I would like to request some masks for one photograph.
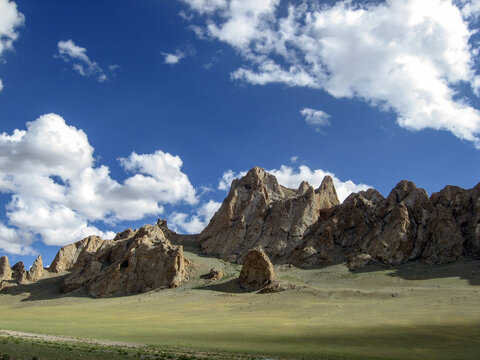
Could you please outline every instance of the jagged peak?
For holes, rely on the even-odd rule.
[[[321,184],[318,189],[315,190],[316,195],[319,197],[318,200],[320,208],[328,208],[340,204],[336,191],[332,177],[327,175],[323,179]]]
[[[306,193],[312,186],[306,181],[302,181],[297,190],[296,193],[297,196],[300,196]]]

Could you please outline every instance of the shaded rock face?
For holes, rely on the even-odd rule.
[[[89,252],[79,256],[77,262],[73,268],[71,274],[66,277],[61,289],[65,293],[83,287],[94,297],[105,297],[132,294],[161,288],[178,286],[185,276],[184,260],[182,247],[172,245],[165,235],[167,231],[166,224],[158,224],[154,226],[148,225],[134,232],[133,236],[122,239],[103,241],[100,247],[94,252]]]
[[[452,216],[465,241],[464,247],[467,254],[471,255],[478,258],[480,257],[480,183],[473,188],[466,190],[456,186],[448,186],[439,192],[432,194],[431,199],[435,205],[441,204]]]
[[[0,257],[0,282],[4,280],[10,280],[12,277],[12,270],[10,266],[9,261],[7,256],[4,256]]]
[[[72,269],[78,260],[84,257],[96,252],[102,245],[103,241],[100,237],[96,236],[90,236],[72,244],[66,245],[59,250],[57,254],[49,268],[49,270],[57,273],[63,271]]]
[[[233,181],[229,194],[220,208],[200,235],[199,239],[203,252],[219,255],[223,260],[242,262],[248,250],[256,246],[262,246],[271,258],[275,260],[288,255],[302,240],[305,235],[309,233],[309,227],[317,221],[321,210],[327,209],[339,204],[338,198],[331,177],[326,177],[320,187],[316,190],[306,182],[302,183],[297,191],[285,188],[279,185],[275,177],[260,168],[256,167],[251,170],[241,179]]]
[[[31,268],[30,269],[27,273],[27,279],[32,282],[39,280],[42,277],[43,273],[43,262],[41,256],[39,255],[34,262]]]
[[[25,284],[27,281],[27,272],[24,265],[22,261],[20,261],[13,266],[13,278],[16,282],[18,284]]]
[[[247,253],[239,276],[240,285],[245,289],[250,290],[257,290],[262,288],[271,283],[275,276],[273,266],[270,260],[263,250],[259,246],[258,248],[252,249]]]

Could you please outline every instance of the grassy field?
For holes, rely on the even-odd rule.
[[[251,354],[256,357],[315,359],[480,359],[480,261],[469,260],[440,266],[430,266],[419,263],[410,263],[391,269],[371,267],[366,271],[352,274],[341,264],[318,269],[303,270],[286,266],[276,266],[277,278],[298,285],[295,289],[273,294],[242,293],[238,291],[234,281],[240,267],[214,259],[201,257],[187,252],[186,257],[192,260],[194,265],[188,282],[178,288],[108,299],[93,299],[80,292],[64,295],[57,292],[62,277],[50,275],[37,283],[18,287],[0,295],[0,329],[139,343],[165,347],[179,346],[197,351],[216,351]],[[216,283],[208,283],[199,276],[207,272],[213,265],[223,268],[228,277]]]

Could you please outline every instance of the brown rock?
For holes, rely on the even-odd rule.
[[[13,278],[16,282],[18,284],[25,284],[27,281],[27,273],[25,269],[25,267],[22,261],[20,261],[13,266]]]
[[[244,289],[253,290],[257,290],[262,288],[271,283],[275,276],[273,266],[266,254],[261,248],[250,249],[247,254],[239,276],[240,284]]]
[[[105,297],[123,295],[149,291],[154,289],[178,286],[185,276],[183,250],[182,246],[174,246],[165,236],[160,225],[154,226],[148,225],[139,229],[132,238],[104,241],[96,252],[87,254],[78,260],[70,275],[66,277],[61,289],[65,293],[83,286],[93,297]]]
[[[41,256],[42,255],[39,255],[34,262],[31,268],[30,269],[27,273],[27,279],[32,282],[36,281],[40,279],[41,279],[43,272],[43,262]]]
[[[210,270],[206,277],[207,278],[211,280],[218,280],[223,278],[224,276],[224,274],[222,270],[216,267],[215,267]]]
[[[347,266],[350,271],[355,271],[360,269],[374,262],[374,260],[372,256],[368,254],[362,253],[351,257],[347,258]]]
[[[451,213],[448,212],[443,205],[437,204],[431,216],[425,231],[426,245],[422,253],[422,257],[426,263],[437,264],[452,262],[459,259],[464,253],[464,248],[463,246],[464,240]]]
[[[0,257],[0,281],[5,280],[10,280],[12,277],[12,270],[10,266],[9,261],[7,256],[4,256]]]
[[[59,250],[51,265],[49,269],[52,271],[57,273],[63,271],[72,269],[80,257],[80,258],[96,252],[97,248],[98,250],[104,241],[98,236],[90,236],[72,244],[66,245]]]
[[[456,186],[447,186],[439,192],[432,194],[431,199],[434,205],[441,204],[453,217],[465,241],[464,246],[466,253],[475,257],[480,258],[480,183],[471,189],[466,190]]]

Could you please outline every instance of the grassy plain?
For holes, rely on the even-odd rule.
[[[186,251],[186,255],[194,264],[189,276],[189,281],[176,289],[170,289],[123,297],[104,299],[92,299],[81,291],[65,295],[57,292],[63,276],[49,274],[37,283],[11,288],[0,295],[0,328],[27,332],[138,343],[170,348],[177,347],[195,349],[199,351],[219,351],[235,354],[244,353],[259,357],[314,359],[480,359],[480,261],[466,259],[454,264],[431,266],[420,263],[410,263],[394,268],[370,267],[365,271],[351,274],[342,263],[323,268],[306,270],[276,265],[277,278],[298,285],[295,289],[273,294],[241,293],[233,280],[238,276],[239,267],[216,259],[202,257]],[[225,279],[211,283],[199,278],[214,266],[222,268],[227,275]]]

